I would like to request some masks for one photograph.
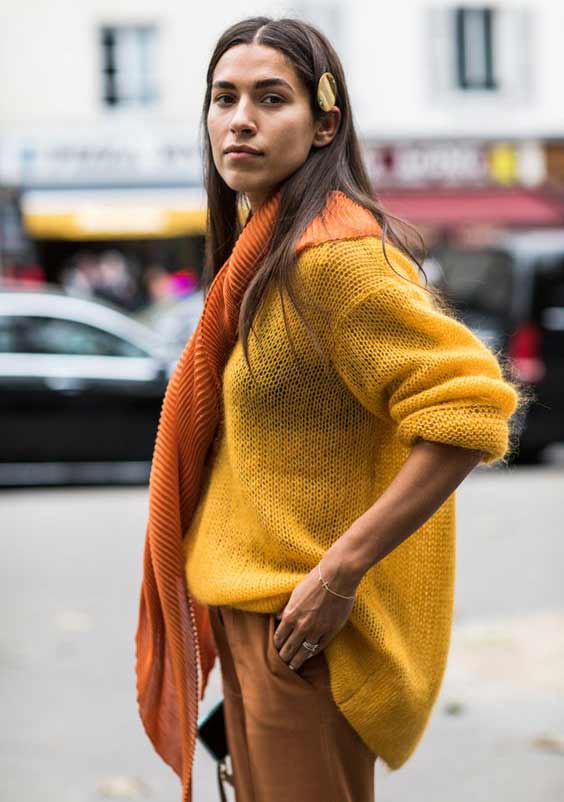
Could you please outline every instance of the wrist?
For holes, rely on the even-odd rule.
[[[356,593],[357,588],[365,573],[362,563],[351,549],[342,546],[335,542],[325,554],[319,563],[320,574],[334,592],[351,596]]]

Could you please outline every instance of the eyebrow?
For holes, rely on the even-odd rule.
[[[257,81],[254,85],[254,89],[260,89],[277,86],[285,87],[286,88],[293,92],[293,89],[289,83],[280,78],[270,78]],[[226,81],[216,81],[212,84],[212,88],[232,89],[236,89],[236,87],[233,83]]]

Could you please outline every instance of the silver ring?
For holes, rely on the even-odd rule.
[[[302,641],[302,646],[309,651],[313,653],[319,648],[319,644],[313,644],[310,642],[306,640]]]

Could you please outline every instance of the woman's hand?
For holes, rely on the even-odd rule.
[[[413,446],[408,457],[394,479],[371,507],[357,519],[324,555],[319,564],[323,578],[333,590],[344,595],[353,595],[366,572],[386,556],[427,520],[445,501],[463,479],[484,456],[483,452],[455,446],[421,440]],[[299,668],[308,657],[321,651],[344,626],[349,616],[354,600],[343,599],[326,590],[320,582],[317,565],[295,588],[283,612],[274,636],[274,642],[282,659],[295,669]],[[319,648],[312,654],[301,645],[304,640],[319,644]]]
[[[292,669],[297,670],[309,657],[319,653],[344,626],[348,619],[355,599],[344,599],[326,590],[320,582],[317,564],[294,589],[284,609],[280,614],[281,620],[274,634],[274,643],[281,657]],[[355,593],[358,581],[350,578],[341,558],[337,553],[328,550],[319,564],[322,577],[333,590],[344,595],[351,595]],[[319,644],[316,652],[310,652],[301,645],[304,640]]]

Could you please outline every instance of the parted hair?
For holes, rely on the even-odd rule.
[[[324,357],[316,336],[303,314],[304,299],[298,297],[298,289],[293,278],[296,242],[313,218],[321,212],[331,191],[339,190],[373,214],[381,228],[384,251],[387,239],[415,263],[422,272],[424,243],[417,231],[404,221],[384,210],[376,195],[362,157],[361,149],[355,126],[342,63],[336,51],[325,35],[311,24],[296,18],[273,19],[265,16],[253,16],[230,26],[217,41],[207,69],[205,97],[201,121],[201,141],[205,187],[208,201],[205,264],[202,279],[204,291],[208,290],[215,276],[231,253],[243,226],[240,210],[246,205],[244,196],[227,185],[215,166],[207,125],[215,67],[224,53],[234,46],[254,43],[279,50],[293,66],[308,92],[314,122],[326,114],[316,100],[318,80],[326,70],[335,76],[337,87],[337,105],[342,113],[339,128],[331,143],[323,147],[312,147],[304,163],[274,190],[280,189],[280,210],[266,251],[243,297],[239,320],[239,331],[248,363],[248,338],[257,311],[269,286],[273,284],[287,294],[320,353]],[[308,304],[319,308],[314,299],[307,299]]]

